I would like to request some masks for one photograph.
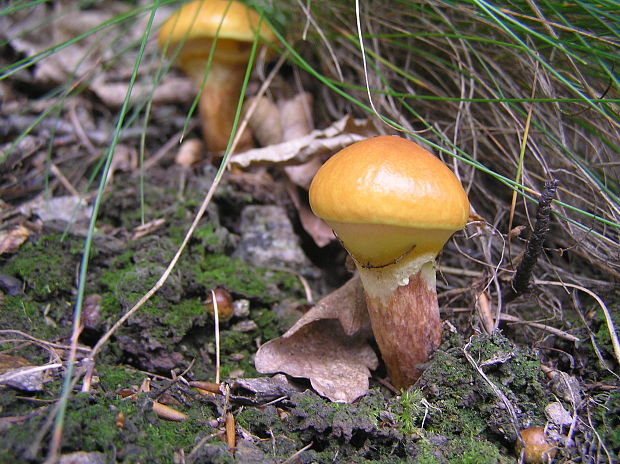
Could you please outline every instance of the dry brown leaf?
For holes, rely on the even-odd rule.
[[[306,136],[263,148],[252,149],[232,156],[231,161],[232,166],[247,167],[254,163],[284,163],[295,164],[304,163],[312,157],[336,152],[354,142],[378,135],[372,121],[356,119],[346,116],[323,130],[315,130]]]
[[[299,139],[308,136],[312,131],[314,127],[312,119],[312,98],[310,94],[304,92],[297,95],[292,99],[280,101],[278,104],[284,132],[282,140],[283,142]],[[284,170],[290,180],[296,184],[307,190],[312,179],[322,164],[318,157],[313,157],[301,165],[285,166]]]
[[[278,108],[272,100],[265,96],[255,96],[247,99],[243,107],[243,111],[247,112],[252,105],[257,105],[248,120],[248,125],[258,143],[258,145],[262,147],[275,144],[282,142],[282,127]]]
[[[45,223],[53,221],[61,221],[69,223],[88,223],[92,210],[92,206],[89,206],[86,201],[71,195],[51,198],[46,198],[42,195],[20,206],[20,212],[26,216],[36,215]]]
[[[378,357],[367,342],[371,335],[369,319],[366,309],[364,293],[358,277],[354,277],[344,285],[321,300],[281,337],[270,341],[260,347],[255,358],[255,366],[260,373],[270,373],[283,372],[294,377],[308,378],[313,388],[320,394],[336,402],[351,402],[367,393],[369,385],[368,379],[371,371],[378,367]]]
[[[323,162],[316,156],[301,164],[284,167],[284,171],[288,178],[287,189],[289,196],[298,212],[302,226],[319,247],[324,247],[335,238],[330,227],[312,213],[307,201],[301,201],[296,185],[308,191],[312,179]],[[302,93],[289,100],[280,101],[278,105],[284,131],[283,142],[297,139],[307,136],[313,130],[312,99],[309,93]]]
[[[493,312],[492,303],[490,298],[487,292],[482,292],[479,296],[476,302],[476,307],[481,321],[484,329],[487,334],[492,334],[495,329],[495,316]]]
[[[23,225],[18,225],[18,226],[6,231],[0,231],[0,255],[5,254],[10,254],[15,253],[30,236],[30,230]]]
[[[50,13],[47,6],[42,5],[38,7],[25,9],[23,15],[16,15],[10,18],[7,30],[7,37],[13,37],[10,41],[13,47],[28,56],[47,52],[51,44],[64,44],[44,59],[37,62],[37,66],[33,68],[34,79],[38,82],[66,83],[68,80],[80,77],[93,70],[96,62],[100,60],[109,60],[114,58],[115,50],[105,45],[109,42],[105,38],[118,33],[117,27],[110,21],[116,14],[127,10],[127,5],[123,6],[121,2],[111,2],[110,7],[105,10],[81,10],[68,6],[64,8],[59,4],[54,14],[54,21],[49,20]],[[109,20],[109,27],[93,32],[99,26]],[[81,37],[72,44],[68,41]]]
[[[195,97],[197,91],[195,86],[190,79],[183,77],[165,76],[154,90],[151,84],[144,84],[139,82],[134,85],[130,98],[130,102],[134,104],[140,103],[148,98],[153,104],[188,104],[192,102]],[[90,89],[110,108],[118,108],[122,107],[128,91],[129,83],[128,81],[119,82],[108,78],[104,73],[98,77],[94,79],[90,85]]]
[[[189,168],[193,165],[196,164],[206,158],[206,152],[204,144],[200,139],[188,139],[183,141],[179,147],[175,156],[175,162],[176,164],[185,168]]]
[[[308,92],[302,92],[289,99],[278,101],[278,108],[280,115],[281,125],[283,130],[282,141],[288,141],[297,139],[305,136],[312,132],[314,128],[312,108],[313,97]]]
[[[321,219],[312,212],[307,202],[302,202],[296,187],[292,182],[288,182],[287,189],[289,196],[298,212],[301,223],[304,229],[312,238],[318,247],[323,247],[327,245],[336,238],[331,228]]]
[[[290,166],[285,166],[284,170],[290,180],[295,184],[307,190],[309,189],[310,184],[316,173],[323,163],[321,161],[317,156],[302,164]]]

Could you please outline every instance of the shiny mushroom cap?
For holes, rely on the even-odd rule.
[[[334,155],[320,168],[313,180],[309,191],[312,210],[329,224],[352,256],[363,266],[386,266],[407,254],[438,253],[451,235],[465,226],[469,215],[469,200],[458,179],[444,163],[425,149],[413,142],[397,136],[379,136],[352,144]]]
[[[174,13],[161,27],[158,37],[159,49],[167,49],[169,53],[173,53],[179,44],[184,43],[177,57],[177,62],[182,69],[190,68],[195,60],[203,60],[208,57],[213,38],[218,37],[215,53],[213,60],[234,64],[247,62],[251,51],[252,44],[257,33],[263,41],[270,42],[275,41],[275,35],[267,23],[261,19],[259,14],[241,2],[225,0],[198,0],[187,3]]]

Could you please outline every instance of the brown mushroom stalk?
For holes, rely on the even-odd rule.
[[[193,81],[200,88],[208,71],[199,101],[199,106],[202,130],[208,149],[213,152],[220,152],[226,149],[231,132],[253,43],[257,34],[262,42],[272,42],[276,39],[274,33],[255,11],[238,1],[220,0],[197,0],[187,3],[178,10],[163,24],[158,36],[160,49],[165,50],[170,54],[177,52],[176,63]],[[251,146],[251,136],[249,132],[245,132],[239,144],[239,149]],[[210,51],[215,40],[215,48],[210,58]],[[211,62],[208,70],[209,58]]]
[[[366,268],[358,264],[361,279],[365,289],[368,310],[372,322],[373,332],[394,386],[398,388],[404,388],[414,383],[421,374],[420,367],[441,344],[442,329],[435,284],[434,256],[430,255],[404,259],[402,263],[392,264],[380,269]]]
[[[245,70],[245,65],[232,65],[220,63],[210,70],[201,93],[198,106],[199,107],[202,133],[211,151],[224,151],[227,146],[232,129],[237,108],[236,103],[241,95]],[[251,135],[249,131],[245,131],[239,146],[243,148],[251,146]],[[204,70],[198,75],[193,78],[194,82],[201,83]]]
[[[317,173],[310,188],[310,201],[313,211],[330,225],[355,262],[363,284],[374,335],[394,387],[405,388],[413,384],[421,374],[420,366],[440,344],[442,331],[435,285],[435,259],[454,231],[464,228],[469,212],[469,201],[458,179],[440,160],[417,144],[399,137],[382,136],[355,143],[330,158]]]

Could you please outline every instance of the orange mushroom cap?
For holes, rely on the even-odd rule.
[[[415,254],[430,253],[437,254],[451,235],[465,226],[469,215],[469,200],[457,177],[442,161],[416,143],[397,136],[379,136],[355,143],[345,148],[330,158],[317,173],[312,182],[309,193],[312,210],[329,224],[352,256],[363,265],[382,266],[390,263],[411,251]]]
[[[251,51],[251,46],[257,32],[263,41],[270,42],[275,41],[275,35],[267,23],[261,20],[260,15],[255,11],[241,2],[225,0],[198,0],[187,3],[168,18],[161,28],[158,37],[159,48],[163,50],[167,45],[167,49],[171,54],[179,43],[184,43],[177,57],[177,62],[182,69],[186,69],[196,59],[204,60],[208,56],[213,38],[218,37],[215,52],[213,59],[221,62],[238,63],[247,62]]]

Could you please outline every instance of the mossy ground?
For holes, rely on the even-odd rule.
[[[96,365],[96,378],[90,394],[74,394],[69,403],[62,451],[94,451],[103,453],[109,462],[173,462],[175,454],[189,453],[201,438],[211,436],[198,454],[202,462],[282,462],[306,446],[297,463],[320,463],[514,463],[515,427],[545,425],[544,406],[555,399],[541,370],[538,353],[526,347],[518,347],[503,335],[475,336],[468,340],[456,334],[448,335],[415,388],[397,397],[377,383],[355,404],[333,404],[309,391],[295,393],[270,406],[227,403],[223,396],[203,397],[183,384],[168,385],[167,381],[152,375],[152,392],[165,391],[190,418],[182,423],[162,421],[152,411],[152,401],[145,392],[130,400],[117,395],[118,390],[136,389],[150,373],[169,377],[171,369],[180,372],[194,362],[190,374],[193,379],[214,380],[215,371],[214,326],[203,305],[210,289],[221,286],[235,298],[249,300],[252,330],[240,331],[235,328],[236,319],[221,325],[222,378],[258,376],[252,364],[257,343],[275,338],[290,325],[273,308],[284,301],[303,307],[303,288],[293,273],[255,267],[229,256],[235,242],[234,232],[220,225],[217,209],[211,209],[164,287],[125,324],[107,344]],[[157,281],[179,244],[199,198],[189,192],[183,204],[174,188],[148,186],[152,205],[146,204],[147,216],[157,203],[168,219],[164,228],[137,240],[123,238],[123,246],[108,246],[105,240],[95,240],[85,293],[100,296],[97,316],[82,336],[81,343],[92,344]],[[24,285],[21,293],[3,296],[0,328],[23,331],[42,340],[67,343],[71,328],[76,276],[82,253],[83,237],[46,230],[2,263],[1,273],[18,279]],[[20,394],[7,388],[0,390],[0,406],[3,416],[31,416],[3,429],[0,462],[39,461],[44,452],[46,440],[36,456],[27,453],[48,415],[44,407],[59,396],[60,378],[54,376],[41,393]],[[620,398],[616,390],[591,397],[592,424],[613,448],[620,442],[618,418]],[[127,201],[127,192],[111,192],[101,223],[129,231],[139,219],[137,203]],[[240,433],[236,460],[218,434],[224,409],[232,410]],[[29,345],[18,352],[34,364],[48,362],[48,352],[37,345]],[[506,405],[474,366],[465,358],[464,347],[483,373],[512,405],[516,416],[511,418]],[[612,352],[602,322],[595,335],[604,353]],[[588,379],[601,382],[607,378],[592,366]],[[111,204],[134,210],[130,214],[113,209]],[[239,195],[225,204],[252,200]],[[14,343],[3,343],[2,349],[14,349]],[[117,423],[122,412],[123,426]]]
[[[404,462],[429,463],[517,463],[513,450],[515,433],[509,414],[499,398],[465,358],[462,350],[463,340],[454,336],[438,351],[416,387],[398,396],[393,396],[376,386],[354,405],[328,403],[310,392],[294,395],[281,407],[269,406],[260,410],[248,407],[236,415],[240,425],[260,439],[264,452],[276,449],[276,460],[286,458],[286,453],[309,443],[313,444],[301,462],[330,462],[389,463]],[[545,389],[545,382],[534,353],[526,349],[519,349],[499,334],[493,337],[478,336],[473,338],[469,348],[477,360],[498,360],[484,369],[487,376],[510,400],[518,412],[516,420],[520,427],[545,424],[543,408],[553,398]]]

